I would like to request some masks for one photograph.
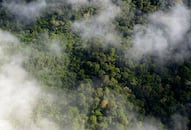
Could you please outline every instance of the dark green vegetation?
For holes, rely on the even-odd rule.
[[[0,28],[8,30],[20,38],[23,43],[27,46],[31,46],[32,50],[30,54],[30,58],[23,65],[30,74],[38,79],[40,83],[44,84],[53,88],[70,92],[75,91],[76,99],[71,98],[73,103],[68,107],[71,117],[75,117],[75,122],[80,123],[81,119],[85,120],[85,128],[88,130],[121,129],[125,129],[139,123],[144,120],[145,116],[153,117],[161,121],[161,124],[157,124],[160,129],[172,129],[174,124],[171,117],[175,114],[179,114],[183,116],[189,116],[189,122],[188,127],[191,128],[191,111],[190,107],[191,99],[191,61],[189,60],[178,63],[169,63],[162,66],[154,62],[151,58],[139,63],[134,62],[125,58],[123,53],[123,46],[130,46],[131,35],[134,24],[146,24],[147,22],[143,14],[150,13],[162,8],[167,8],[172,5],[164,0],[132,0],[132,3],[127,0],[122,0],[125,4],[122,9],[122,13],[116,18],[114,22],[118,31],[123,37],[121,47],[115,48],[114,44],[106,47],[102,47],[103,42],[97,39],[89,40],[83,39],[77,34],[71,31],[71,23],[83,17],[87,13],[93,15],[100,11],[92,7],[82,8],[78,11],[72,10],[70,6],[64,4],[49,12],[44,12],[43,16],[39,18],[35,22],[27,23],[21,20],[17,20],[10,12],[1,7],[0,10]],[[50,52],[49,47],[50,39],[59,39],[61,49],[59,53]],[[118,3],[121,0],[113,0],[114,3]],[[138,114],[132,115],[133,112]],[[85,43],[89,46],[84,46]]]

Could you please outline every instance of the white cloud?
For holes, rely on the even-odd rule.
[[[191,17],[190,10],[182,4],[178,4],[169,11],[168,12],[160,11],[154,13],[149,16],[149,24],[147,25],[136,25],[134,31],[135,33],[133,39],[133,43],[129,57],[130,56],[139,60],[145,56],[156,56],[160,59],[168,59],[175,58],[175,60],[177,60],[182,57],[183,58],[187,58],[190,53],[187,47],[190,43],[187,39],[186,41],[187,36],[186,36],[190,28]]]
[[[116,30],[115,29],[115,25],[112,23],[115,18],[120,12],[120,7],[119,7],[111,2],[110,0],[103,0],[105,1],[99,0],[95,0],[91,2],[88,4],[97,8],[100,8],[100,12],[99,13],[89,17],[85,17],[85,18],[74,22],[72,25],[72,29],[80,34],[83,38],[87,38],[89,39],[94,38],[98,38],[103,40],[107,42],[108,43],[112,43],[119,42],[120,38]],[[73,1],[73,4],[78,2],[80,1]]]
[[[22,20],[27,21],[32,21],[39,17],[46,8],[47,6],[47,4],[45,0],[39,0],[27,3],[20,0],[18,1],[13,1],[9,2],[5,1],[3,2],[3,6],[7,9],[13,14],[15,15]]]

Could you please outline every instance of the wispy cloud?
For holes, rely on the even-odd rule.
[[[20,19],[24,21],[33,21],[40,16],[41,16],[41,15],[46,8],[47,6],[47,4],[45,0],[41,0],[33,1],[28,3],[21,0],[16,1],[12,0],[13,1],[5,1],[7,0],[3,1],[3,6],[7,9],[13,14],[15,15]]]
[[[107,43],[114,43],[119,42],[120,38],[116,30],[115,31],[115,26],[113,23],[113,21],[115,18],[120,12],[120,7],[119,7],[111,2],[110,0],[103,0],[105,1],[99,0],[94,0],[94,1],[87,3],[90,5],[96,8],[100,8],[100,12],[92,16],[83,18],[83,19],[76,21],[72,24],[72,29],[84,38],[89,38],[87,39],[96,38],[103,40]],[[82,1],[74,1],[71,3],[74,4]],[[82,3],[86,3],[88,2],[83,1],[82,2]]]
[[[190,11],[187,7],[182,4],[178,4],[170,9],[171,10],[167,12],[161,11],[156,12],[148,16],[149,23],[146,25],[136,25],[134,30],[133,43],[131,50],[130,56],[139,60],[140,59],[146,56],[153,56],[157,57],[162,60],[166,60],[174,58],[174,60],[178,60],[182,58],[184,59],[185,58],[190,57],[190,48],[191,42],[187,39],[188,37],[188,33],[190,29],[191,16]]]

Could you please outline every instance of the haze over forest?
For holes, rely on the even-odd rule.
[[[191,130],[191,0],[0,0],[0,130]]]

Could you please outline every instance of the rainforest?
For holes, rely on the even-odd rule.
[[[191,0],[0,0],[0,130],[191,130]]]

